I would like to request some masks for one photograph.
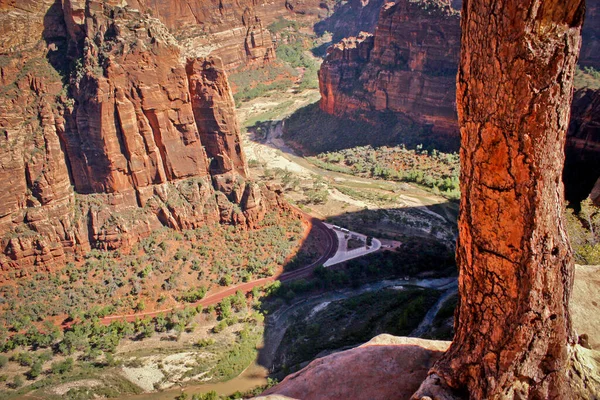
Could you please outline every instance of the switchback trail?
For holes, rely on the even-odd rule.
[[[311,225],[311,230],[314,229],[321,231],[326,241],[325,246],[326,250],[319,259],[308,265],[292,271],[283,273],[277,276],[267,277],[244,283],[231,287],[210,295],[196,302],[174,307],[158,310],[139,313],[107,316],[100,319],[101,324],[107,325],[114,321],[119,320],[130,322],[143,318],[153,317],[187,307],[194,307],[201,305],[204,307],[217,304],[226,297],[233,295],[238,291],[246,293],[250,291],[255,287],[264,285],[277,280],[284,282],[308,277],[316,267],[323,264],[336,253],[338,246],[338,240],[336,234],[330,229],[320,220],[298,209],[296,209]],[[73,323],[65,323],[62,327],[68,327]]]

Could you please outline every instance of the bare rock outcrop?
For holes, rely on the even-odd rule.
[[[582,44],[579,61],[579,64],[585,67],[592,67],[600,71],[600,0],[586,0],[586,14],[584,24],[582,31]]]
[[[587,197],[592,191],[592,200],[600,206],[600,190],[593,190],[600,177],[600,131],[600,90],[580,89],[574,93],[571,111],[571,116],[565,149],[565,169],[563,174],[566,198],[573,203],[578,203]]]
[[[449,346],[449,342],[418,339],[419,338],[398,337],[385,334],[376,337],[362,346],[314,360],[302,370],[287,377],[278,385],[266,391],[264,395],[282,395],[290,398],[319,400],[332,399],[363,399],[367,400],[382,399],[405,399],[410,397],[427,375],[427,371]]]
[[[401,0],[395,3],[387,3],[382,7],[374,35],[362,34],[355,38],[346,39],[329,49],[328,54],[319,72],[321,99],[321,109],[333,115],[358,115],[374,111],[380,112],[389,111],[403,114],[418,123],[431,126],[435,133],[458,137],[455,103],[455,82],[460,46],[460,14],[450,4],[440,0],[415,1]]]
[[[32,1],[29,8],[10,5],[0,11],[0,20],[8,21],[14,18],[32,21],[31,32],[40,32],[37,42],[17,41],[28,33],[24,28],[3,42],[0,59],[0,180],[4,189],[0,195],[0,269],[47,268],[64,261],[67,253],[85,251],[91,247],[106,249],[125,248],[162,225],[182,229],[192,229],[207,223],[232,223],[255,228],[268,211],[287,207],[278,192],[248,181],[231,92],[221,62],[213,57],[188,60],[189,75],[175,39],[162,23],[129,7],[120,7],[121,1],[65,0],[59,10],[54,2]]]
[[[183,38],[184,55],[194,57],[212,55],[221,58],[227,70],[246,65],[261,65],[275,58],[273,40],[270,33],[266,28],[272,22],[282,17],[295,18],[302,15],[315,20],[328,14],[331,1],[303,0],[259,0],[255,1],[243,0],[173,0],[169,1],[155,0],[127,0],[129,6],[151,14],[162,21],[169,29]]]

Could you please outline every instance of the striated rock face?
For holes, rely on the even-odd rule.
[[[585,67],[592,67],[600,71],[600,0],[586,0],[586,12],[584,24],[582,31],[582,44],[579,61],[579,64]]]
[[[374,35],[362,34],[357,38],[346,39],[329,49],[328,54],[319,72],[321,99],[321,109],[333,115],[353,115],[375,111],[390,111],[403,114],[420,124],[430,125],[435,133],[458,137],[455,103],[455,78],[460,48],[460,33],[459,14],[447,3],[437,0],[419,1],[400,0],[396,3],[388,3],[382,7]]]
[[[151,12],[155,17],[160,19],[169,29],[180,29],[199,24],[206,24],[213,32],[228,28],[239,27],[241,22],[244,26],[251,26],[255,19],[259,19],[267,24],[284,15],[288,15],[292,12],[299,14],[320,14],[328,7],[315,0],[294,1],[288,0],[173,0],[168,1],[160,0],[125,0],[132,7]]]
[[[187,229],[213,222],[234,223],[249,227],[256,227],[268,211],[286,207],[278,193],[246,180],[246,167],[230,89],[220,60],[211,57],[188,60],[187,65],[182,65],[180,50],[172,36],[160,21],[112,2],[64,0],[62,9],[54,3],[32,1],[29,9],[2,3],[0,21],[16,18],[15,27],[23,20],[35,21],[29,30],[40,33],[37,43],[16,40],[27,35],[22,29],[6,39],[0,58],[0,180],[4,189],[0,194],[0,268],[4,270],[34,265],[46,268],[64,261],[66,252],[84,251],[92,247],[107,249],[124,248],[160,226]]]
[[[174,0],[167,1],[158,0],[126,0],[129,6],[151,14],[162,21],[168,28],[184,38],[183,45],[187,56],[201,56],[212,55],[222,58],[226,70],[249,64],[261,64],[274,59],[275,55],[271,33],[265,28],[272,22],[281,17],[295,17],[299,15],[311,15],[315,17],[323,17],[327,15],[330,1],[304,0]]]
[[[600,90],[581,89],[574,93],[571,115],[565,150],[566,156],[563,177],[565,184],[565,195],[568,200],[577,204],[590,194],[600,176],[600,131]],[[595,203],[600,205],[600,191],[594,191],[592,196]]]
[[[185,69],[189,78],[189,89],[191,96],[193,112],[200,137],[205,147],[208,157],[212,158],[211,173],[216,174],[221,174],[233,171],[245,177],[247,172],[245,159],[241,148],[239,127],[235,113],[235,103],[220,59],[212,58],[208,59],[189,59]]]
[[[267,390],[263,395],[278,395],[296,399],[312,399],[316,400],[335,399],[363,399],[367,400],[384,399],[407,399],[413,394],[427,375],[427,371],[449,346],[449,342],[403,337],[396,337],[385,334],[376,337],[362,346],[314,360],[302,370],[287,377],[279,384]]]
[[[362,32],[373,33],[377,24],[381,8],[385,1],[383,0],[351,0],[346,2],[340,2],[336,3],[333,13],[327,18],[316,23],[314,27],[316,33],[320,35],[327,31],[333,33],[332,40],[336,43],[344,38],[357,36]]]
[[[98,3],[91,3],[87,11],[84,25],[69,31],[72,37],[85,30],[82,65],[76,73],[73,92],[76,102],[74,110],[66,109],[64,114],[72,124],[67,124],[59,133],[63,139],[71,167],[75,188],[80,193],[107,193],[128,191],[187,177],[208,175],[207,160],[194,120],[184,67],[178,63],[179,52],[168,32],[155,21],[140,18],[132,20],[122,9],[104,7]]]

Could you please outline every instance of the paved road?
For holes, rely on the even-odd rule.
[[[194,307],[198,305],[205,307],[219,303],[226,297],[233,295],[239,290],[245,293],[250,291],[257,286],[262,286],[268,283],[278,280],[284,282],[309,277],[316,266],[323,265],[330,258],[336,254],[338,247],[338,240],[337,235],[320,220],[298,209],[295,209],[307,220],[311,223],[312,228],[321,231],[326,242],[325,247],[326,250],[319,259],[309,265],[303,267],[290,272],[286,272],[278,276],[263,278],[231,287],[226,288],[219,292],[210,295],[197,302],[185,305],[148,312],[122,315],[113,315],[102,318],[100,322],[107,325],[116,320],[123,320],[131,322],[141,318],[150,318],[189,306]],[[65,327],[72,325],[67,323],[62,325]]]
[[[333,230],[328,228],[328,226],[320,220],[304,212],[300,211],[306,219],[308,219],[311,223],[313,228],[322,232],[327,243],[325,245],[326,251],[319,259],[307,266],[288,272],[282,274],[279,278],[282,282],[306,277],[310,276],[314,268],[320,265],[324,265],[326,261],[335,255],[338,249],[339,244],[337,236]]]
[[[356,258],[378,251],[381,247],[381,242],[377,239],[373,238],[371,247],[367,248],[366,245],[362,247],[350,250],[347,249],[347,242],[346,235],[360,237],[366,244],[366,235],[351,231],[343,232],[338,229],[335,229],[333,225],[329,224],[325,224],[327,228],[335,234],[338,240],[338,247],[334,256],[330,257],[323,265],[326,267],[332,266],[340,263],[346,261]]]

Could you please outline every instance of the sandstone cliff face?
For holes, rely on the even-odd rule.
[[[600,0],[586,0],[586,12],[584,24],[582,31],[582,44],[579,61],[579,64],[585,67],[592,67],[600,71]]]
[[[377,24],[381,8],[385,1],[383,0],[351,0],[346,2],[340,2],[336,3],[333,13],[327,18],[315,24],[314,29],[317,34],[323,34],[325,31],[332,32],[332,41],[337,42],[344,38],[357,36],[362,32],[373,33]]]
[[[304,0],[176,0],[168,1],[156,0],[126,0],[130,7],[150,13],[161,21],[171,30],[184,38],[183,45],[186,55],[194,57],[212,55],[222,58],[226,70],[249,64],[256,64],[260,65],[273,59],[275,55],[271,33],[265,28],[272,22],[281,17],[295,18],[299,15],[310,15],[316,18],[327,15],[330,1]]]
[[[64,260],[66,252],[83,251],[91,247],[110,249],[125,247],[160,226],[168,226],[176,229],[193,228],[211,222],[235,223],[254,228],[269,210],[285,206],[278,194],[246,180],[246,168],[231,93],[221,62],[214,58],[191,59],[186,66],[182,64],[180,51],[170,33],[158,20],[108,2],[64,0],[64,10],[42,1],[33,2],[27,11],[17,11],[10,5],[0,12],[0,20],[9,21],[14,17],[35,22],[30,30],[41,33],[36,43],[19,42],[17,37],[26,36],[23,30],[8,38],[0,56],[0,76],[2,80],[0,99],[0,179],[5,190],[0,193],[0,268],[5,269],[35,265],[47,267]],[[26,51],[18,54],[13,48]]]
[[[239,127],[235,114],[235,105],[227,79],[223,71],[222,62],[218,59],[211,58],[209,59],[194,59],[188,60],[186,69],[189,80],[189,90],[191,94],[193,113],[201,139],[205,146],[208,157],[212,158],[211,172],[216,175],[234,171],[245,177],[247,172],[244,156],[241,148]]]
[[[390,111],[403,114],[420,124],[430,125],[435,133],[458,136],[455,105],[455,78],[460,47],[459,13],[446,3],[432,0],[417,2],[401,0],[396,3],[388,3],[382,7],[374,35],[362,34],[357,38],[347,39],[331,48],[319,72],[322,109],[331,114],[340,115],[374,111]]]
[[[578,203],[587,197],[591,192],[600,176],[600,160],[598,156],[600,152],[600,90],[580,89],[574,94],[571,112],[571,116],[565,150],[566,155],[563,179],[565,183],[565,193],[568,200],[574,203]],[[600,204],[600,192],[597,190],[592,193],[593,200],[596,204]]]

